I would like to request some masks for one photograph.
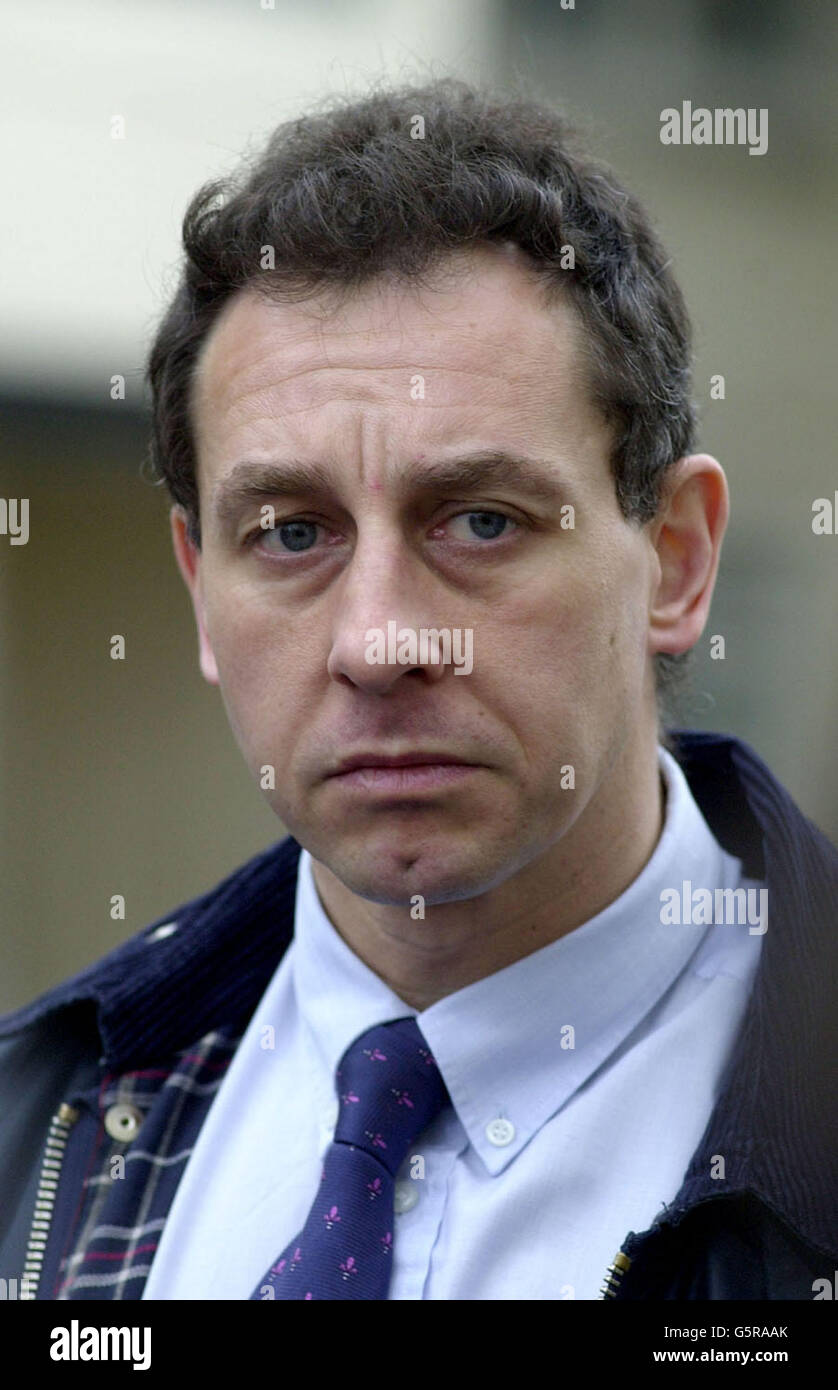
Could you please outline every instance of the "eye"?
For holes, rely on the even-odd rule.
[[[307,551],[315,544],[317,533],[320,528],[318,523],[303,519],[297,519],[279,523],[275,527],[254,532],[249,539],[252,544],[264,537],[264,548],[295,553]],[[280,537],[279,544],[268,545],[267,538],[272,535]]]
[[[465,533],[459,534],[454,538],[467,541],[476,538],[480,540],[494,540],[499,538],[507,527],[512,527],[516,525],[512,518],[503,513],[492,511],[474,510],[455,515],[448,520],[452,522],[458,522],[465,526]]]
[[[305,518],[293,518],[278,523],[273,527],[254,530],[245,538],[244,545],[256,546],[268,554],[273,553],[275,557],[301,555],[317,547],[318,532],[328,530],[321,523]],[[466,543],[478,541],[489,542],[498,540],[511,531],[519,529],[520,523],[504,513],[491,510],[473,509],[454,514],[434,527],[438,535],[444,530],[451,534],[450,527],[455,524],[460,530],[453,532],[453,540]]]

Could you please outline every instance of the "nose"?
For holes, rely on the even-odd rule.
[[[386,694],[408,676],[436,683],[446,672],[436,643],[432,640],[420,640],[423,632],[441,627],[441,616],[432,593],[433,580],[398,535],[377,533],[359,540],[338,585],[331,647],[326,667],[330,677],[370,693]]]

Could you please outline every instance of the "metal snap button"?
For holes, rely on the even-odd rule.
[[[167,938],[177,930],[178,924],[175,920],[159,926],[149,933],[146,939],[149,942],[155,942]]]
[[[129,1142],[135,1138],[141,1126],[143,1118],[142,1112],[134,1106],[124,1103],[118,1103],[109,1107],[104,1118],[105,1129],[110,1136],[115,1139]]]

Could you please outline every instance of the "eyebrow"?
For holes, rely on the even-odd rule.
[[[488,485],[511,486],[537,501],[552,503],[567,498],[570,489],[548,461],[512,454],[502,449],[472,453],[449,459],[424,462],[402,471],[399,480],[413,491],[424,490],[450,494],[459,491],[473,491]],[[218,485],[213,495],[212,512],[221,528],[232,525],[244,509],[265,499],[306,495],[325,497],[335,494],[335,480],[330,470],[321,464],[290,459],[263,463],[240,461]]]

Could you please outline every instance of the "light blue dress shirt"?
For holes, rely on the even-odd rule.
[[[343,941],[320,905],[307,852],[300,854],[293,938],[242,1038],[186,1165],[143,1294],[146,1299],[247,1300],[274,1259],[306,1222],[337,1115],[334,1073],[348,1045],[368,1027],[415,1014],[444,1078],[453,1102],[418,1138],[397,1177],[391,1300],[598,1299],[605,1272],[629,1230],[643,1231],[676,1193],[715,1103],[721,1073],[743,1017],[763,937],[742,923],[662,924],[662,894],[687,882],[705,888],[759,888],[715,841],[674,758],[661,747],[658,758],[668,788],[664,827],[652,857],[628,889],[602,912],[564,937],[417,1013],[394,993]]]

